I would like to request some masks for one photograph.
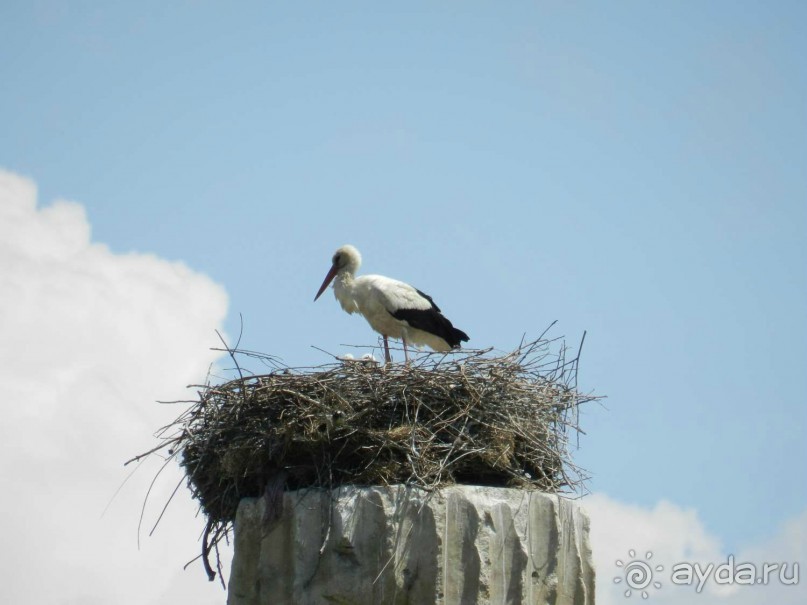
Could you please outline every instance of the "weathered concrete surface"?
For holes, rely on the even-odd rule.
[[[588,538],[589,519],[575,502],[553,495],[513,489],[455,485],[432,493],[400,486],[364,488],[344,487],[330,493],[322,490],[302,490],[284,495],[284,510],[279,521],[266,523],[265,499],[245,499],[240,503],[235,524],[235,549],[229,586],[228,605],[380,605],[425,605],[524,604],[590,605],[594,603],[594,574]]]

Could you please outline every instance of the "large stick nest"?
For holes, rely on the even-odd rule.
[[[501,356],[490,355],[491,350],[423,355],[410,365],[398,364],[383,366],[371,361],[342,361],[314,368],[281,368],[264,375],[243,375],[222,384],[200,387],[198,401],[161,433],[171,457],[178,456],[189,486],[208,520],[202,548],[206,567],[209,548],[228,532],[241,498],[276,494],[278,490],[358,484],[363,485],[409,483],[428,489],[451,483],[522,487],[550,492],[571,491],[584,479],[569,457],[569,437],[577,433],[578,405],[595,397],[580,394],[576,387],[579,354],[570,360],[561,341],[553,353],[552,341],[537,339]]]

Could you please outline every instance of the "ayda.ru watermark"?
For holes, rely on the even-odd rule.
[[[784,585],[796,585],[799,580],[799,566],[797,562],[791,564],[785,563],[763,563],[759,565],[750,562],[736,563],[733,555],[729,555],[727,562],[715,566],[714,562],[703,566],[699,563],[678,563],[671,567],[671,583],[678,585],[695,585],[696,592],[700,593],[706,582],[710,580],[719,585],[767,585],[774,580]]]
[[[622,569],[623,573],[613,578],[616,585],[624,582],[626,589],[623,594],[629,598],[634,594],[639,594],[646,600],[654,589],[659,590],[663,588],[665,579],[674,585],[685,586],[694,586],[697,593],[702,591],[707,582],[712,582],[718,585],[767,585],[773,582],[778,582],[783,585],[796,585],[799,581],[799,563],[765,563],[759,564],[748,562],[737,563],[733,555],[729,555],[727,561],[718,565],[684,562],[676,563],[670,567],[669,577],[663,578],[664,565],[650,563],[654,553],[647,551],[643,559],[637,558],[635,550],[630,550],[628,554],[631,559],[626,562],[617,559],[616,566]]]

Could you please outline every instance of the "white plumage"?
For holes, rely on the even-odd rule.
[[[382,335],[384,339],[386,361],[390,361],[387,337],[402,339],[405,354],[408,360],[407,344],[426,345],[437,351],[446,351],[460,346],[460,342],[468,340],[468,336],[453,326],[429,296],[406,283],[379,275],[354,276],[361,263],[361,256],[357,249],[349,244],[339,248],[333,256],[332,265],[315,298],[316,301],[333,280],[334,293],[342,308],[350,314],[358,312],[366,319],[373,329]]]

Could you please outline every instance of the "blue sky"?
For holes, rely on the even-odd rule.
[[[622,2],[590,6],[568,3],[412,3],[383,7],[373,3],[178,3],[6,2],[0,9],[0,167],[37,183],[41,207],[59,198],[82,205],[93,239],[117,255],[144,254],[184,264],[220,285],[230,301],[223,327],[232,337],[244,318],[242,346],[276,355],[296,366],[327,361],[312,345],[339,353],[341,343],[374,344],[375,337],[363,320],[345,315],[329,295],[311,303],[336,246],[351,242],[364,253],[364,270],[403,279],[430,293],[477,348],[511,349],[524,335],[538,335],[552,320],[572,345],[587,331],[580,378],[583,388],[609,398],[585,409],[578,462],[592,474],[591,491],[648,511],[662,500],[693,511],[726,553],[767,540],[807,508],[806,456],[807,328],[807,77],[806,6],[797,2]],[[219,322],[198,326],[210,336]]]

